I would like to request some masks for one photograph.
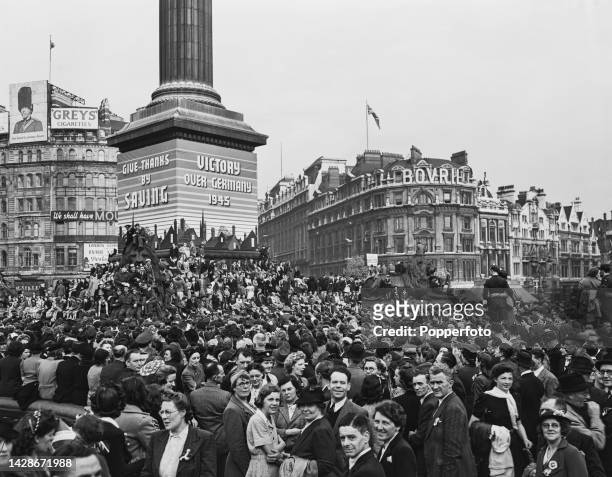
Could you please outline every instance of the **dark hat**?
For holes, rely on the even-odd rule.
[[[518,350],[516,357],[516,361],[519,366],[523,368],[530,369],[533,364],[532,358],[532,354],[531,353],[524,350],[520,350],[519,352]]]
[[[593,370],[593,361],[587,356],[580,355],[578,356],[573,356],[569,364],[568,369],[574,372],[581,374],[590,374]]]
[[[499,267],[496,265],[492,265],[490,268],[490,270],[496,273],[499,273],[500,271]]]
[[[148,329],[141,333],[137,336],[135,342],[137,345],[141,345],[143,346],[148,344],[153,340],[153,336],[151,331]]]
[[[589,388],[588,384],[581,375],[574,372],[569,372],[571,373],[564,374],[559,377],[559,391],[564,394],[568,394],[583,391]]]
[[[199,339],[198,333],[194,329],[190,329],[184,332],[185,336],[185,337],[189,343],[193,345],[198,343]]]
[[[14,430],[12,425],[8,420],[4,418],[0,418],[0,437],[7,441],[11,441],[18,436],[18,432]]]
[[[323,392],[321,388],[315,388],[311,390],[307,389],[303,391],[296,403],[299,406],[314,405],[323,404],[325,401],[325,397]]]
[[[608,353],[605,353],[595,364],[596,369],[599,371],[602,365],[606,364],[607,365],[612,365],[612,354]]]
[[[32,100],[32,89],[28,86],[23,86],[18,91],[18,109],[20,112],[23,107],[27,107],[32,110],[33,109]]]
[[[272,351],[268,350],[264,351],[262,351],[255,353],[254,357],[254,361],[257,363],[261,363],[265,361],[272,361],[276,358],[273,355]]]
[[[550,419],[554,419],[561,423],[565,422],[568,423],[571,421],[568,419],[565,412],[560,410],[554,409],[556,410],[548,409],[542,409],[538,417],[538,423],[542,423],[545,420]]]
[[[276,360],[280,363],[284,363],[285,360],[290,353],[291,352],[289,343],[287,342],[282,342],[278,348],[274,350],[273,355]]]
[[[367,375],[364,379],[362,384],[361,393],[361,397],[363,401],[363,404],[370,404],[378,402],[383,400],[383,387],[381,381],[379,377],[374,375]]]
[[[366,351],[364,345],[360,342],[353,342],[349,347],[347,351],[347,355],[349,359],[355,360],[359,360],[363,359],[366,355]]]

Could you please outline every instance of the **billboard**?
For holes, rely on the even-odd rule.
[[[9,131],[9,120],[8,122],[9,116],[9,112],[0,112],[0,135],[3,134],[7,134]]]
[[[10,102],[10,120],[11,118],[10,140],[10,144],[47,141],[48,94],[47,80],[34,82],[11,84],[9,88]]]
[[[109,255],[113,253],[117,248],[117,243],[83,243],[83,266],[85,270],[94,265],[107,263]]]
[[[50,117],[51,129],[70,129],[93,130],[98,130],[98,109],[94,108],[52,108]]]
[[[102,210],[96,211],[60,211],[56,210],[51,212],[50,217],[52,221],[59,222],[86,221],[87,222],[117,222],[117,211],[111,211]]]

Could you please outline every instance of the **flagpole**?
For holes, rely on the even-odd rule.
[[[49,69],[48,80],[50,84],[51,79],[52,63],[52,50],[54,47],[54,45],[52,41],[52,37],[53,36],[49,35]]]
[[[369,148],[369,136],[368,117],[368,110],[367,97],[366,99],[366,106],[365,110],[366,114],[365,113],[366,127],[366,152]]]

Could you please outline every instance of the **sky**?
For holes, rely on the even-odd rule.
[[[257,149],[260,197],[280,179],[282,150],[282,173],[298,175],[319,156],[347,159],[349,165],[366,147],[365,99],[382,121],[380,130],[369,120],[369,148],[408,155],[413,144],[427,157],[446,158],[464,149],[477,178],[486,173],[493,189],[513,183],[518,191],[534,186],[545,188],[548,200],[567,205],[579,195],[587,216],[598,218],[612,210],[612,130],[612,1],[596,0],[213,0],[214,86],[228,109],[243,113],[247,124],[269,137],[267,145]],[[49,71],[49,34],[54,42],[51,82],[86,99],[89,106],[108,98],[112,110],[125,118],[150,101],[150,94],[158,85],[158,0],[3,0],[0,12],[0,103],[8,107],[8,84],[48,78]]]

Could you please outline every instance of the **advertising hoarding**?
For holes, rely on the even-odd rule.
[[[46,141],[48,137],[48,90],[47,81],[36,81],[34,82],[11,84],[9,88],[10,102],[10,137],[9,142],[12,144]]]
[[[74,221],[97,222],[117,222],[117,211],[111,211],[102,210],[96,211],[70,211],[57,210],[51,211],[50,218],[56,222],[70,222]]]
[[[51,121],[51,129],[67,129],[90,130],[98,130],[98,109],[94,108],[51,108],[50,123]]]
[[[7,134],[9,131],[9,113],[8,111],[6,112],[0,112],[0,134]]]
[[[109,255],[117,248],[117,243],[83,243],[83,265],[84,269],[87,269],[94,265],[107,263]]]

